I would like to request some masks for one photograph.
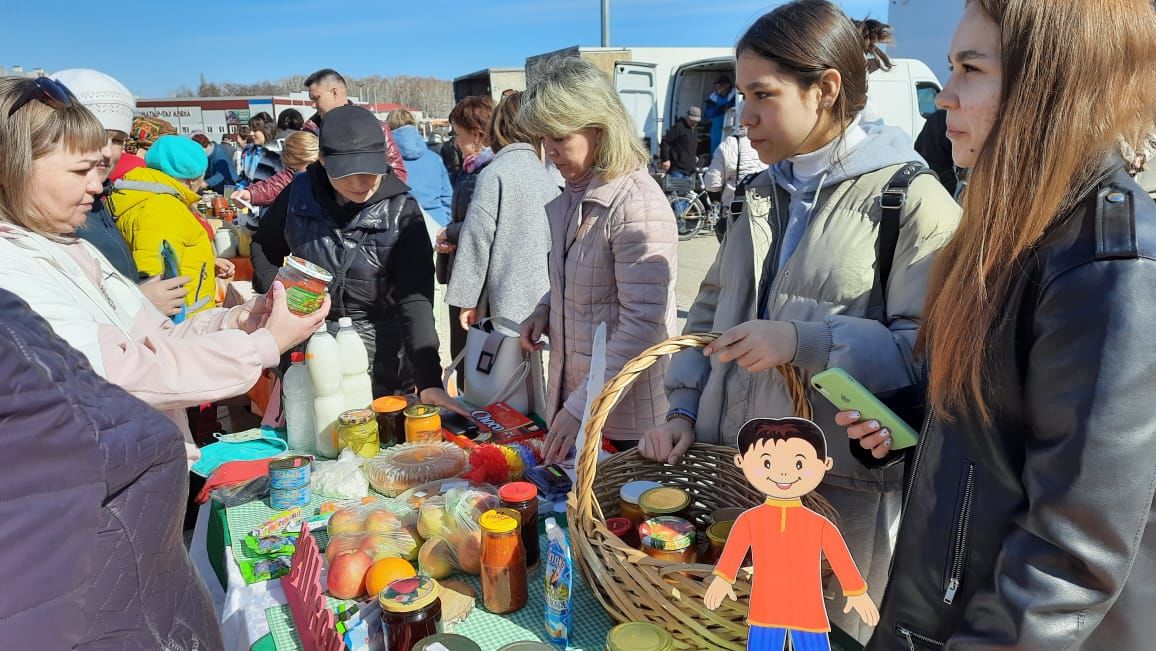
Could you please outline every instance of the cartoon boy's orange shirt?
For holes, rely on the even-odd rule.
[[[867,585],[859,572],[840,533],[829,520],[801,505],[801,500],[778,500],[773,498],[741,515],[733,527],[714,573],[732,584],[749,549],[752,553],[755,574],[749,606],[748,625],[764,627],[785,628],[813,632],[831,631],[825,611],[821,575],[822,556],[827,558],[847,597],[866,593]]]

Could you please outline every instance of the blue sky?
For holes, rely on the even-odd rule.
[[[140,97],[166,96],[184,84],[194,89],[202,72],[211,81],[254,82],[331,67],[351,76],[410,74],[450,78],[484,68],[522,66],[526,57],[574,45],[598,46],[600,39],[600,0],[424,0],[396,2],[357,0],[257,0],[242,2],[222,0],[167,1],[163,0],[0,0],[0,65],[55,70],[70,67],[92,67],[115,76]],[[777,2],[740,0],[612,0],[612,46],[722,46],[732,44],[748,24]],[[840,0],[839,4],[853,17],[887,18],[887,0]]]

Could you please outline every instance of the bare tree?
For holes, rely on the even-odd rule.
[[[383,77],[377,75],[363,78],[347,78],[352,94],[357,95],[360,87],[360,100],[399,104],[418,110],[431,117],[446,117],[453,106],[452,82],[430,77],[405,76]],[[196,95],[203,97],[268,95],[281,95],[304,90],[303,83],[306,75],[293,75],[274,81],[265,80],[249,84],[229,82],[208,82],[202,74]],[[173,94],[180,97],[193,96],[193,92],[185,86],[177,92],[187,92],[186,96]]]

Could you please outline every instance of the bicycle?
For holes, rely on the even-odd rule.
[[[722,205],[711,198],[704,185],[705,168],[697,167],[692,178],[673,178],[668,175],[664,178],[663,184],[676,219],[680,241],[689,240],[706,228],[707,232],[717,232],[716,225],[722,217]]]

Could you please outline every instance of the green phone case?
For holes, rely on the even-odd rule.
[[[891,432],[893,444],[891,449],[904,449],[916,445],[919,434],[842,368],[830,368],[813,376],[811,382],[813,388],[821,394],[837,408],[841,411],[857,410],[862,414],[862,420],[876,420]]]

